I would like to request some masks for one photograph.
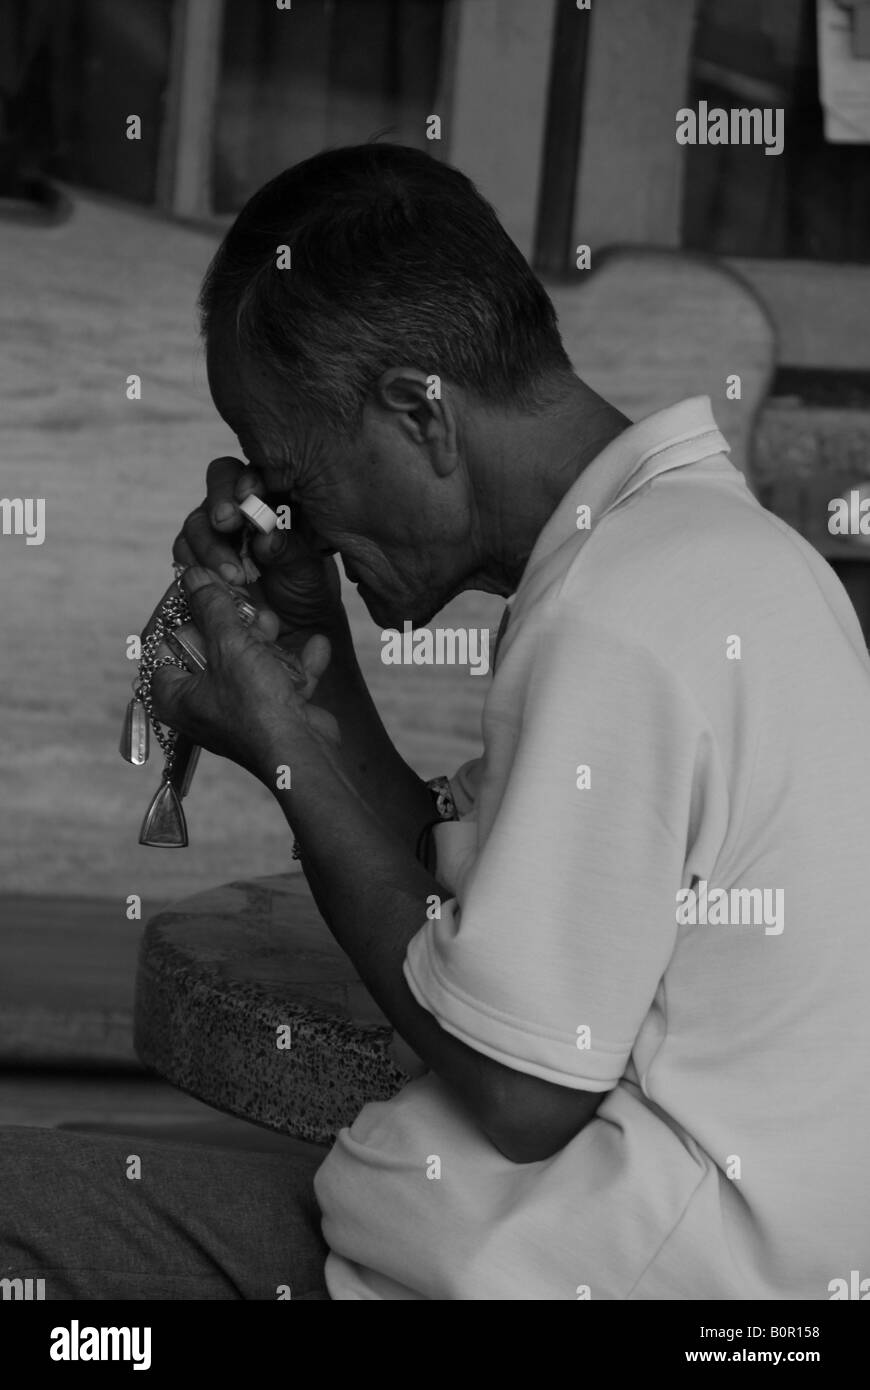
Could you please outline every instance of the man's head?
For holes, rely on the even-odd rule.
[[[371,144],[326,152],[285,171],[251,198],[225,239],[205,279],[201,299],[211,389],[216,404],[272,492],[291,496],[294,526],[322,549],[338,550],[376,622],[426,622],[454,592],[485,580],[497,550],[480,499],[489,434],[551,407],[573,378],[548,297],[488,205],[464,175],[418,150],[389,144]],[[279,269],[279,247],[290,248],[290,268]]]

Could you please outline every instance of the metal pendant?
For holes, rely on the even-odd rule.
[[[188,847],[188,835],[185,816],[180,799],[171,781],[167,779],[162,782],[147,811],[142,824],[139,839],[140,844],[153,847]]]
[[[128,703],[124,719],[119,749],[122,757],[128,762],[136,766],[145,765],[149,756],[150,734],[148,717],[141,701],[134,696]]]
[[[184,799],[188,794],[199,759],[202,748],[178,737],[176,748],[176,765],[177,777],[173,776],[173,783],[177,789],[179,799]]]
[[[182,735],[176,735],[175,743],[165,769],[162,783],[149,806],[142,824],[138,843],[152,847],[188,847],[188,838],[186,820],[181,803],[189,791],[201,749]]]
[[[193,673],[205,671],[207,663],[203,638],[191,621],[186,598],[178,585],[179,569],[176,565],[176,579],[165,593],[145,629],[147,648],[140,663],[140,684],[134,686],[134,698],[128,707],[121,744],[121,752],[128,761],[139,764],[147,759],[149,719],[141,695],[153,713],[150,692],[153,673],[163,665],[172,664]],[[166,754],[163,779],[148,808],[141,826],[139,844],[153,847],[186,847],[189,841],[182,801],[189,791],[200,753],[200,748],[178,733],[172,742],[166,740],[155,723],[155,733]],[[242,622],[248,627],[257,619],[257,609],[248,601],[245,590],[230,587]],[[274,653],[288,666],[296,684],[304,688],[308,677],[298,660],[274,644],[269,644]]]
[[[203,648],[202,638],[195,627],[191,624],[183,624],[172,630],[166,632],[164,640],[171,652],[182,660],[191,672],[202,671],[206,669],[207,664]]]

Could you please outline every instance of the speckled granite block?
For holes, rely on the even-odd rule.
[[[864,409],[828,408],[784,400],[774,400],[767,403],[762,411],[754,444],[753,474],[762,484],[786,478],[796,480],[820,475],[840,481],[842,476],[854,481],[870,477],[870,411]]]
[[[305,1140],[328,1144],[342,1126],[351,1123],[367,1101],[389,1099],[408,1078],[391,1057],[392,1029],[369,996],[320,917],[302,874],[225,885],[176,903],[147,922],[140,952],[135,1002],[134,1041],[141,1061],[177,1086],[218,1109]],[[290,1025],[290,1049],[277,1047],[279,1025]]]
[[[762,411],[754,441],[752,483],[760,501],[798,530],[827,557],[834,559],[868,559],[867,540],[832,536],[828,531],[829,501],[870,480],[870,409],[823,408],[780,399],[769,402]]]

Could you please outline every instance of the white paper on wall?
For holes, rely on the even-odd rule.
[[[852,36],[853,14],[833,0],[817,0],[817,17],[819,94],[824,113],[824,131],[826,140],[832,143],[870,143],[870,59],[857,58],[853,51]]]

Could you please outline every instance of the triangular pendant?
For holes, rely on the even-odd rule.
[[[189,844],[186,822],[181,802],[171,782],[164,781],[155,795],[145,815],[139,837],[139,844],[154,847],[185,847]]]

